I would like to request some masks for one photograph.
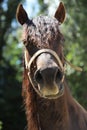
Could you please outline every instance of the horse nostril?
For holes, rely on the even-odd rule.
[[[56,74],[55,78],[57,82],[61,81],[63,76],[62,72],[58,69],[57,73]]]
[[[42,83],[43,82],[43,78],[40,72],[40,70],[37,70],[35,73],[34,77],[36,82],[38,83]]]

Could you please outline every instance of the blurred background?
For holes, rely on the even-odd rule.
[[[56,0],[0,0],[0,130],[25,130],[27,125],[25,115],[23,101],[21,94],[22,86],[23,61],[23,45],[21,41],[21,38],[22,28],[18,23],[15,16],[16,12],[17,5],[21,2],[28,13],[29,17],[32,18],[37,16],[38,15],[42,14],[49,15],[53,16],[57,7],[60,1]],[[66,19],[63,25],[61,25],[61,32],[65,35],[64,52],[67,59],[67,60],[74,64],[74,65],[79,66],[83,68],[83,72],[78,72],[68,66],[67,67],[67,71],[66,75],[70,89],[71,89],[73,95],[80,103],[86,110],[87,108],[87,17],[86,19],[87,13],[87,0],[62,0],[62,2],[64,2],[66,10]]]

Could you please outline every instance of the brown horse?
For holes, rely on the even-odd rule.
[[[62,44],[64,40],[63,36],[60,32],[59,27],[63,22],[65,18],[65,9],[63,3],[60,3],[58,8],[55,14],[55,17],[40,16],[32,20],[29,19],[26,12],[22,6],[21,4],[18,6],[16,15],[18,20],[21,25],[23,25],[23,42],[25,46],[24,59],[25,57],[24,68],[23,89],[23,95],[25,104],[27,120],[28,124],[28,130],[87,130],[87,113],[81,105],[72,97],[65,81],[64,75],[65,65],[65,61],[63,53],[63,46]]]

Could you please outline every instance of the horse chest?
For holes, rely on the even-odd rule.
[[[67,112],[62,111],[62,108],[58,109],[58,106],[57,108],[54,102],[52,102],[48,103],[44,104],[46,103],[41,103],[37,106],[39,106],[38,111],[39,112],[38,115],[40,116],[38,116],[40,128],[42,130],[68,130],[67,120],[68,120],[66,116],[65,118],[65,113]]]

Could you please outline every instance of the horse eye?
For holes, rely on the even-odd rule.
[[[24,44],[26,46],[29,44],[25,41]]]
[[[40,49],[36,47],[38,46],[36,46],[32,43],[26,43],[28,44],[24,43],[27,45],[25,45],[28,51],[30,56],[33,56],[34,54],[35,53]]]

